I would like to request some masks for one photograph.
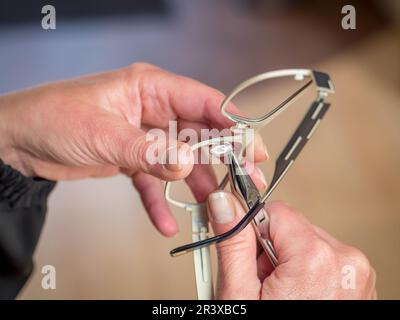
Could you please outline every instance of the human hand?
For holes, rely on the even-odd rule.
[[[153,146],[151,141],[146,141],[146,132],[152,128],[168,129],[169,120],[177,120],[178,130],[192,128],[198,131],[203,128],[215,128],[220,129],[232,126],[231,122],[221,115],[219,109],[223,96],[220,92],[194,80],[173,74],[148,64],[138,63],[119,70],[49,84],[6,95],[0,97],[0,158],[6,163],[28,176],[38,176],[54,180],[112,176],[120,172],[130,176],[153,223],[160,232],[168,236],[174,235],[178,228],[164,198],[161,180],[175,180],[187,177],[186,181],[198,201],[204,201],[209,193],[215,189],[217,184],[216,179],[211,169],[204,165],[195,166],[193,171],[193,157],[187,144],[178,141],[178,163],[150,164],[145,153]],[[255,150],[255,161],[265,160],[266,156],[262,142],[257,142]],[[166,150],[172,141],[168,141],[162,146],[157,147]]]
[[[272,202],[266,205],[265,209],[269,214],[269,229],[267,224],[263,225],[262,234],[268,232],[275,248],[279,263],[274,271],[265,253],[257,244],[255,234],[251,227],[247,227],[238,235],[217,245],[218,263],[218,273],[216,295],[218,299],[357,299],[376,299],[375,278],[375,273],[364,254],[358,250],[340,242],[323,230],[311,224],[301,213],[281,202]],[[223,191],[211,193],[208,200],[208,207],[211,223],[215,233],[219,234],[225,232],[233,227],[245,213],[239,202],[231,193]]]

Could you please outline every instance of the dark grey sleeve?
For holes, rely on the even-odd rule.
[[[37,244],[44,223],[47,207],[47,199],[49,194],[55,185],[55,182],[39,178],[34,178],[26,177],[17,171],[6,165],[0,159],[0,299],[14,299],[22,288],[32,272],[33,268],[32,257]]]

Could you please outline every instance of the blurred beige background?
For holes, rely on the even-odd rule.
[[[66,23],[50,35],[29,26],[0,28],[1,54],[7,62],[1,61],[0,90],[4,92],[40,82],[116,67],[140,60],[144,60],[203,81],[225,92],[247,77],[269,70],[291,67],[313,68],[329,72],[335,84],[336,94],[330,98],[332,106],[322,125],[274,194],[273,199],[283,199],[304,212],[311,221],[329,231],[336,237],[363,250],[377,271],[379,298],[400,299],[400,168],[400,32],[395,23],[388,23],[388,17],[371,0],[362,5],[357,1],[357,30],[345,31],[340,28],[340,7],[337,3],[321,6],[307,0],[303,5],[277,5],[275,1],[266,6],[260,6],[259,1],[184,1],[171,3],[173,14],[168,19],[123,17]],[[48,218],[36,252],[36,271],[19,298],[26,299],[196,299],[192,259],[190,255],[172,258],[167,254],[171,248],[190,240],[190,218],[181,210],[174,209],[181,231],[175,238],[167,239],[159,235],[151,225],[129,180],[122,176],[110,179],[60,182],[50,198]],[[293,110],[262,134],[273,156],[294,127],[304,109]],[[55,265],[57,272],[57,289],[46,291],[41,288],[41,267],[47,264]],[[248,104],[261,105],[262,91],[246,97]],[[263,164],[263,169],[270,170],[273,162]],[[29,48],[30,55],[23,54],[22,48]]]

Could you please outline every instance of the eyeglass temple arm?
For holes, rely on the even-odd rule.
[[[293,163],[306,144],[311,138],[318,127],[323,117],[331,105],[321,100],[315,100],[312,104],[302,121],[277,159],[274,175],[271,182],[271,189],[274,185],[276,186]],[[266,194],[271,193],[269,189]],[[265,201],[265,198],[260,201]]]
[[[204,240],[184,245],[176,248],[170,251],[170,256],[176,256],[187,253],[196,249],[220,242],[224,241],[234,236],[244,229],[255,217],[264,206],[264,203],[268,198],[277,186],[307,142],[311,138],[329,107],[331,106],[327,103],[320,99],[313,102],[302,121],[277,159],[274,175],[267,191],[262,197],[260,201],[256,202],[249,211],[236,226],[224,233]]]

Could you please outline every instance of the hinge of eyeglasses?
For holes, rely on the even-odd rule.
[[[313,71],[312,74],[316,84],[318,91],[323,92],[334,93],[334,87],[329,75],[325,73],[317,71]]]

